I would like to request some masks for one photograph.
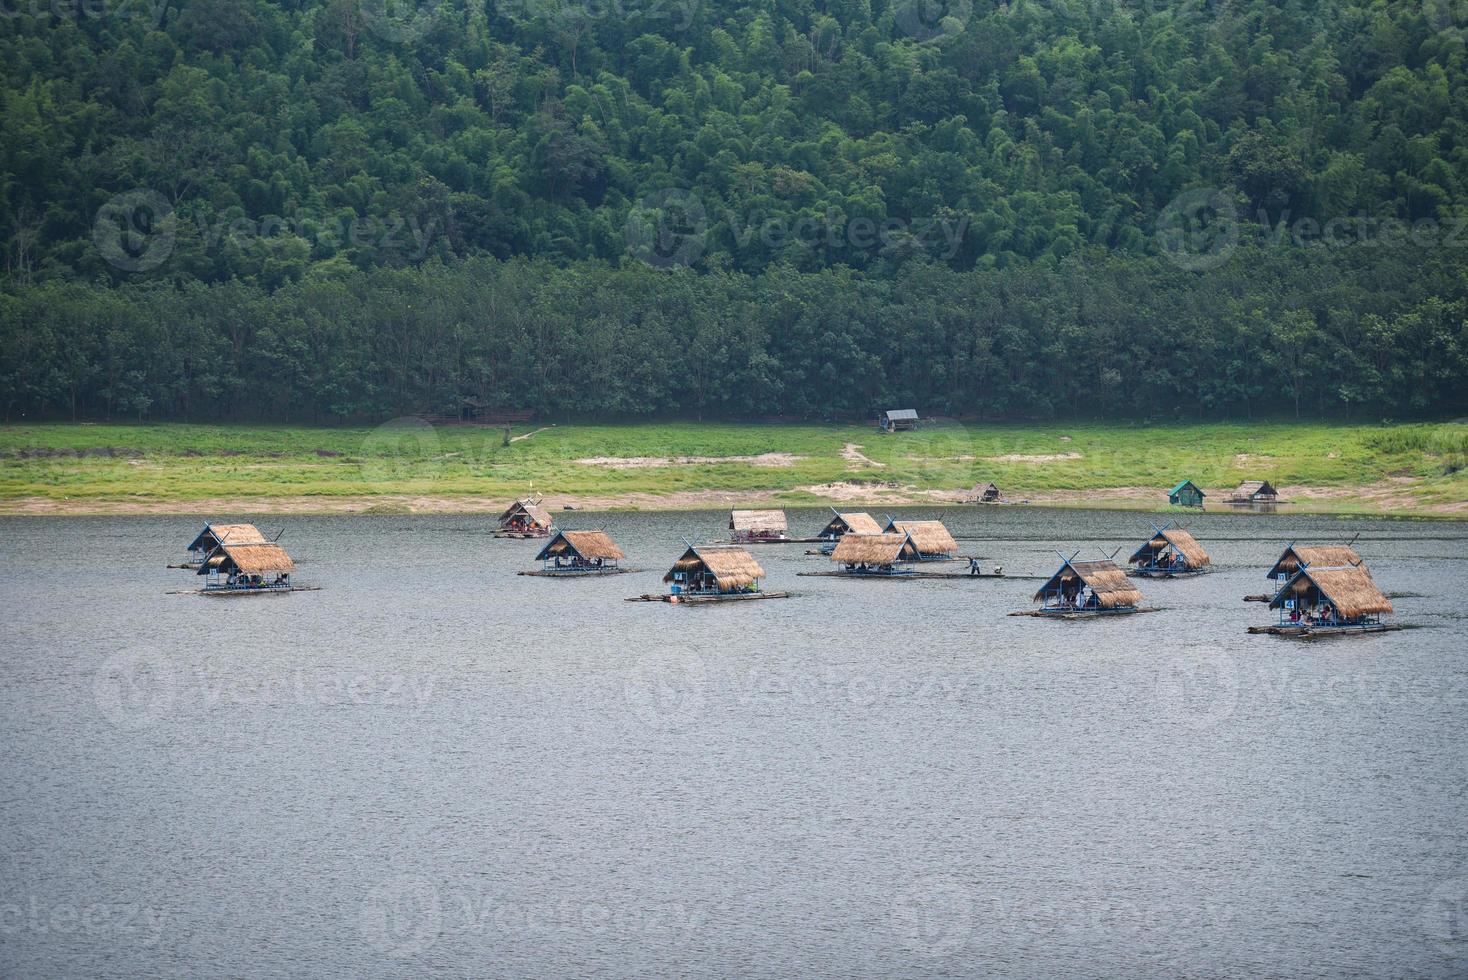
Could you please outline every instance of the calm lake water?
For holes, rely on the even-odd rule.
[[[195,585],[191,573],[168,570],[201,522],[174,518],[0,519],[0,975],[8,976],[805,975],[1462,976],[1468,969],[1468,669],[1464,654],[1468,526],[1305,516],[1203,515],[1186,522],[1213,556],[1215,573],[1189,581],[1141,583],[1157,613],[1097,622],[1043,622],[1004,614],[1028,607],[1036,581],[853,582],[795,576],[827,565],[797,545],[757,548],[771,587],[797,590],[792,600],[688,608],[621,600],[659,587],[686,534],[698,541],[723,536],[723,513],[565,515],[567,527],[607,527],[642,573],[578,582],[522,577],[539,543],[490,539],[488,517],[289,517],[283,541],[320,592],[221,601],[166,593]],[[1305,645],[1243,632],[1272,615],[1240,597],[1267,589],[1264,573],[1287,541],[1339,542],[1360,533],[1359,548],[1411,631]],[[943,512],[965,551],[1020,575],[1052,572],[1058,547],[1093,556],[1143,540],[1147,515],[997,507]],[[825,523],[820,511],[791,511],[797,533]]]

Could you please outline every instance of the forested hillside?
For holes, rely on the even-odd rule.
[[[1436,415],[1468,409],[1468,5],[1461,0],[1013,0],[842,0],[746,4],[700,0],[287,0],[11,0],[0,17],[0,249],[0,391],[7,416],[341,420],[447,408],[461,397],[576,416],[860,414],[897,399],[929,411],[1001,417],[1099,416]]]

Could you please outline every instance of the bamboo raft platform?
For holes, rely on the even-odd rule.
[[[712,544],[732,544],[741,546],[758,545],[777,545],[797,543],[817,543],[826,540],[819,537],[787,537],[779,538],[730,539],[711,541]]]
[[[645,594],[635,597],[629,597],[624,601],[633,602],[663,602],[673,604],[687,604],[788,598],[794,594],[789,592],[757,592],[752,593],[717,594],[707,595],[677,594]]]
[[[1122,609],[1108,609],[1104,608],[1083,610],[1051,611],[1035,610],[1022,610],[1009,613],[1010,617],[1027,617],[1053,619],[1090,619],[1161,611],[1163,607],[1135,607]]]
[[[1358,635],[1380,633],[1402,630],[1403,626],[1393,623],[1377,623],[1368,625],[1350,626],[1249,626],[1245,632],[1254,635],[1273,635],[1295,639],[1319,639],[1349,635]]]
[[[565,578],[593,577],[637,572],[641,569],[615,567],[606,567],[598,569],[580,569],[548,570],[539,569],[518,571],[517,575],[532,577]]]
[[[254,588],[203,588],[188,590],[177,590],[165,592],[168,595],[193,595],[215,597],[251,596],[264,595],[280,595],[297,592],[321,591],[322,586],[300,585],[295,585],[281,588],[276,587]]]
[[[972,574],[968,572],[933,572],[917,570],[889,574],[875,573],[857,573],[832,570],[830,571],[810,571],[796,573],[800,577],[828,577],[854,579],[1001,579],[1016,580],[1041,580],[1045,576],[1023,575],[1012,575],[1005,573],[988,573]]]
[[[1182,569],[1175,571],[1133,570],[1127,570],[1128,577],[1138,578],[1155,579],[1188,578],[1208,573],[1206,569]]]
[[[541,539],[550,537],[549,531],[519,531],[497,530],[492,535],[496,538],[523,539]]]

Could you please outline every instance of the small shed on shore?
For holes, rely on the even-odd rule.
[[[908,533],[917,547],[922,560],[943,560],[955,557],[958,549],[957,543],[943,523],[938,520],[897,521],[890,518],[883,533]]]
[[[1003,497],[999,487],[993,482],[986,484],[975,485],[973,501],[977,503],[1002,503]]]
[[[1189,532],[1169,525],[1160,528],[1154,527],[1155,533],[1134,552],[1129,559],[1130,564],[1136,565],[1139,573],[1174,574],[1200,571],[1211,562],[1210,556]]]
[[[833,517],[820,532],[818,538],[835,541],[849,534],[867,535],[876,535],[882,533],[881,525],[866,512],[838,512],[832,507]]]
[[[904,573],[912,563],[922,561],[922,555],[908,532],[901,533],[847,534],[841,538],[831,556],[831,560],[843,566],[845,571],[855,574],[876,574],[891,575]]]
[[[547,571],[574,571],[607,568],[614,568],[625,555],[604,530],[562,531],[557,532],[536,556],[536,560],[544,563]]]
[[[1232,492],[1228,499],[1229,503],[1273,503],[1278,501],[1278,491],[1267,481],[1244,481]]]
[[[517,501],[504,511],[498,519],[499,533],[527,537],[548,537],[553,529],[553,518],[541,505],[541,499],[526,498]]]
[[[1379,622],[1381,615],[1394,613],[1393,604],[1379,588],[1363,564],[1325,567],[1306,565],[1295,572],[1270,602],[1270,608],[1281,610],[1282,619],[1288,614],[1293,622],[1298,617],[1322,625],[1359,625]]]
[[[731,531],[731,539],[735,542],[777,541],[786,539],[788,526],[784,510],[732,510],[728,526]]]
[[[759,581],[765,574],[761,566],[746,549],[732,545],[689,545],[687,549],[664,576],[663,581],[671,584],[673,594],[731,594],[759,591]]]
[[[1035,594],[1033,599],[1042,603],[1042,608],[1050,610],[1134,610],[1142,598],[1142,593],[1128,578],[1125,572],[1111,560],[1075,561],[1073,557],[1064,560],[1060,568]],[[1090,596],[1083,595],[1087,586],[1090,590]]]
[[[1206,494],[1189,479],[1184,479],[1167,492],[1170,505],[1203,508]]]
[[[918,427],[919,416],[916,410],[909,409],[886,410],[881,420],[881,429],[886,432],[911,431]]]

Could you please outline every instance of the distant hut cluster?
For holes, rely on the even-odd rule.
[[[1134,552],[1129,559],[1129,564],[1135,566],[1134,574],[1143,577],[1172,577],[1202,573],[1210,563],[1210,557],[1190,532],[1168,525],[1154,529],[1155,533]]]
[[[622,572],[619,563],[625,555],[604,530],[559,530],[537,555],[536,560],[543,563],[539,574],[562,575],[612,574]]]
[[[1073,555],[1063,559],[1061,567],[1035,593],[1033,600],[1042,604],[1034,615],[1082,616],[1127,614],[1139,611],[1142,593],[1128,578],[1125,572],[1109,558],[1078,562]]]
[[[517,538],[539,538],[548,537],[555,531],[553,518],[544,508],[540,499],[527,498],[518,500],[503,512],[498,519],[498,529],[495,536]]]
[[[733,510],[728,524],[733,542],[742,544],[757,543],[784,542],[789,540],[787,519],[783,510]]]
[[[917,430],[920,419],[917,411],[912,409],[887,410],[881,418],[879,426],[881,431],[891,433]]]

